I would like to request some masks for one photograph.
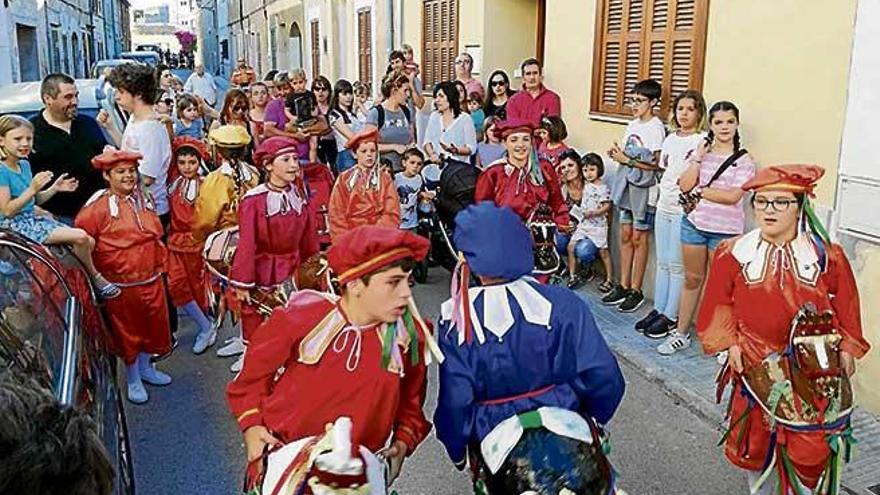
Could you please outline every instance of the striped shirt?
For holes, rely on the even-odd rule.
[[[696,209],[688,216],[689,220],[700,230],[713,233],[738,235],[743,233],[745,222],[743,199],[732,205],[716,203],[705,198],[698,202]],[[741,157],[720,176],[710,187],[723,190],[737,190],[756,174],[756,166],[749,154]],[[708,153],[701,160],[699,184],[705,187],[712,177],[728,156]]]

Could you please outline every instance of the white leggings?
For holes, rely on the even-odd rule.
[[[773,472],[754,495],[776,495],[778,492],[778,473]],[[761,471],[751,471],[747,471],[748,484],[747,489],[748,489],[757,481],[761,474]],[[798,480],[795,479],[791,481],[797,484],[801,493],[805,494],[814,493]]]

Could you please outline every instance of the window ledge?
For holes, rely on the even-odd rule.
[[[632,119],[625,117],[617,115],[613,115],[597,113],[590,112],[588,115],[589,119],[597,121],[618,124],[625,125],[629,123]]]

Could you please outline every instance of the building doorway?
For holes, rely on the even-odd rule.
[[[78,35],[74,32],[71,36],[71,42],[72,68],[71,75],[75,78],[81,78],[80,72],[82,55],[80,51],[79,40]]]
[[[293,22],[289,34],[288,52],[289,62],[289,67],[294,68],[303,68],[303,55],[302,34],[300,28],[296,22]]]
[[[21,82],[30,81],[36,81],[40,80],[40,74],[37,37],[36,28],[20,24],[16,24],[16,37],[19,54],[19,76]]]

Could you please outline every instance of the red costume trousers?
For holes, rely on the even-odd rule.
[[[152,282],[146,284],[123,288],[120,296],[106,301],[106,307],[114,340],[119,354],[127,365],[134,363],[139,353],[160,354],[167,353],[172,348],[169,330],[169,316],[165,293],[165,285],[161,276]]]
[[[169,290],[174,306],[179,307],[183,306],[194,300],[204,312],[208,310],[208,303],[206,290],[207,286],[207,274],[204,262],[199,252],[187,252],[170,250],[168,262],[168,278]]]
[[[251,304],[242,303],[240,312],[241,318],[242,337],[245,342],[251,341],[257,329],[266,319],[260,314],[255,305]]]

